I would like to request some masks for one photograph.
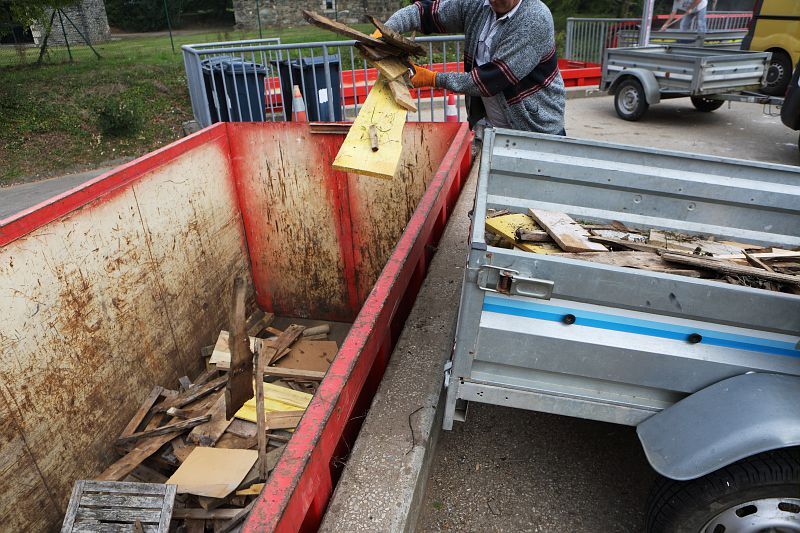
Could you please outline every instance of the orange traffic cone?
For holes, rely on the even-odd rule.
[[[445,108],[445,122],[458,122],[456,103],[454,95],[452,93],[448,95]]]
[[[293,88],[292,111],[293,111],[294,121],[303,122],[308,122],[308,116],[307,118],[306,108],[300,89],[298,85],[294,85]]]

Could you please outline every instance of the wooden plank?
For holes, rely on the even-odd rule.
[[[715,271],[728,275],[750,276],[755,278],[793,285],[800,285],[800,276],[765,271],[763,269],[740,265],[729,261],[669,253],[663,253],[662,258],[667,261]]]
[[[145,465],[140,464],[129,474],[141,482],[151,484],[155,484],[157,483],[162,484],[169,478],[156,470]],[[175,439],[173,443],[179,440],[181,439]]]
[[[147,509],[161,509],[163,505],[164,495],[145,496],[118,494],[104,494],[90,493],[88,494],[83,494],[80,499],[80,506],[107,507],[123,507]]]
[[[229,379],[225,389],[225,418],[230,419],[252,395],[253,371],[253,359],[254,355],[250,347],[250,343],[245,324],[245,288],[244,281],[241,277],[237,277],[234,282],[233,297],[229,322],[230,326],[229,345],[231,356]],[[224,427],[217,437],[224,431]]]
[[[310,23],[321,28],[326,29],[368,45],[379,50],[391,53],[394,49],[388,46],[382,41],[347,26],[343,24],[313,12],[303,9],[301,11],[305,20]]]
[[[103,472],[95,479],[112,481],[120,480],[129,474],[143,461],[152,455],[162,446],[174,438],[174,434],[167,434],[143,440],[136,445],[131,451],[111,465]]]
[[[187,377],[189,376],[183,376],[178,378],[179,383],[180,387],[181,390],[184,391],[188,390],[192,385],[192,381]]]
[[[126,521],[131,522],[137,519],[146,523],[153,523],[157,524],[160,522],[161,510],[126,509],[120,508],[109,509],[87,508],[79,508],[76,517],[76,522],[87,520],[94,520],[118,522]]]
[[[416,102],[411,95],[408,87],[403,79],[396,79],[388,82],[388,85],[394,100],[399,106],[410,112],[417,112],[417,107]]]
[[[182,407],[199,399],[207,395],[224,386],[228,380],[228,376],[222,376],[199,386],[193,387],[186,391],[155,406],[152,410],[156,413],[162,413],[167,411],[171,407]]]
[[[655,246],[659,246],[667,250],[689,252],[693,253],[698,250],[703,253],[709,253],[715,256],[722,255],[738,255],[737,257],[743,259],[742,250],[752,248],[758,248],[758,245],[748,245],[741,243],[737,243],[719,242],[691,237],[683,235],[678,235],[667,232],[656,230],[650,230],[649,234],[648,243]]]
[[[230,424],[234,417],[227,418],[226,409],[228,406],[226,396],[222,395],[214,405],[209,412],[210,420],[203,424],[196,426],[192,430],[187,436],[187,441],[194,444],[202,446],[214,446]],[[252,391],[251,385],[248,383],[248,389]]]
[[[62,533],[66,533],[72,531],[82,494],[86,481],[84,480],[77,480],[74,485],[71,496],[65,513],[65,517],[61,529]]]
[[[380,72],[387,81],[392,81],[397,80],[408,74],[409,68],[403,61],[395,57],[392,57],[370,62]]]
[[[425,56],[427,52],[426,48],[421,44],[407,38],[383,24],[380,20],[373,16],[369,15],[368,18],[372,23],[381,33],[381,39],[387,44],[404,52],[408,55],[415,56]]]
[[[506,243],[528,252],[546,254],[560,252],[559,248],[552,246],[548,248],[545,244],[536,244],[517,241],[516,237],[517,231],[526,232],[540,231],[541,229],[529,215],[522,213],[509,213],[507,214],[497,215],[487,218],[485,224],[486,231],[501,238]]]
[[[266,414],[265,419],[266,426],[269,430],[286,429],[293,429],[297,426],[305,411],[301,410],[297,410],[295,411],[271,412]]]
[[[350,128],[350,123],[336,123],[314,122],[308,123],[311,134],[333,134],[346,135]]]
[[[251,437],[241,437],[227,432],[219,439],[215,445],[216,448],[231,449],[250,449],[257,448],[258,444],[258,441],[254,430],[254,435]]]
[[[142,403],[139,408],[120,435],[120,437],[125,437],[135,433],[148,414],[150,410],[161,395],[164,390],[163,387],[155,386]]]
[[[783,250],[774,248],[772,252],[747,252],[751,256],[763,260],[772,260],[785,259],[800,258],[800,251]],[[714,259],[734,259],[741,258],[743,254],[714,255]]]
[[[528,209],[530,215],[553,239],[564,251],[571,252],[581,252],[608,251],[603,245],[589,240],[589,235],[587,231],[570,217],[567,214],[539,209]]]
[[[620,251],[618,252],[596,253],[566,253],[554,254],[554,256],[622,267],[641,269],[660,272],[668,272],[674,270],[674,267],[663,259],[657,254],[649,252],[633,251]]]
[[[248,336],[254,337],[261,333],[266,328],[270,326],[274,320],[275,316],[273,313],[268,313],[258,308],[254,313],[247,318],[246,327]]]
[[[184,431],[195,427],[211,420],[211,415],[205,415],[190,419],[185,420],[153,429],[135,433],[126,437],[118,438],[115,443],[122,446],[142,439]]]
[[[257,427],[255,423],[246,420],[238,419],[234,419],[227,429],[227,432],[240,437],[246,438],[255,437],[257,434]]]
[[[268,367],[264,369],[264,375],[282,378],[292,378],[315,381],[320,381],[325,377],[326,372],[297,369],[292,368],[272,367]]]
[[[332,164],[333,169],[387,179],[392,179],[396,173],[402,152],[402,134],[408,111],[396,103],[385,79],[379,77],[369,94]],[[378,135],[379,149],[376,153],[372,151],[369,136],[369,128],[372,124],[376,126]]]
[[[770,272],[775,272],[773,268],[768,265],[763,261],[759,258],[745,251],[743,251],[745,257],[748,263],[755,267],[763,269]]]
[[[623,248],[636,251],[655,253],[663,252],[665,249],[653,245],[619,239],[603,237],[590,236],[589,240],[593,242],[602,243],[610,246],[613,248]]]
[[[119,482],[108,480],[85,480],[83,492],[90,492],[132,494],[144,495],[153,494],[164,495],[167,489],[164,485],[148,483],[141,483]]]
[[[200,508],[174,508],[172,516],[173,519],[215,520],[222,519],[229,520],[237,515],[242,509],[219,509],[207,510]]]
[[[321,324],[319,325],[305,328],[302,332],[301,335],[303,338],[311,336],[315,336],[321,334],[326,334],[326,335],[330,333],[330,324]]]
[[[71,532],[78,533],[132,533],[133,524],[127,523],[102,522],[94,520],[88,520],[75,525]],[[167,530],[159,530],[158,526],[154,524],[142,524],[144,533],[163,533]]]
[[[272,356],[276,354],[275,348],[268,348],[263,345],[259,347],[256,357],[256,371],[255,376],[256,396],[256,415],[258,462],[257,460],[259,479],[266,481],[268,474],[266,462],[266,450],[267,446],[266,425],[264,407],[264,390],[263,386],[264,370],[268,360],[270,364]],[[283,332],[279,338],[285,336]]]
[[[165,533],[169,531],[175,499],[177,492],[177,485],[165,485],[165,494],[158,527],[159,531]]]

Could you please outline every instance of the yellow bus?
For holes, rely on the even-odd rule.
[[[800,0],[756,0],[753,11],[753,17],[748,34],[743,43],[741,48],[756,51],[767,51],[772,52],[772,61],[767,76],[767,84],[761,89],[768,94],[778,96],[784,95],[792,76],[793,66],[800,62]]]

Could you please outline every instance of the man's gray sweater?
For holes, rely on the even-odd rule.
[[[421,0],[398,11],[385,22],[388,27],[401,33],[417,30],[426,33],[465,33],[464,62],[464,73],[436,73],[436,86],[470,96],[467,100],[469,120],[472,126],[486,114],[480,97],[496,96],[512,128],[552,134],[562,133],[564,126],[565,91],[556,56],[553,20],[550,11],[540,0],[520,0],[521,4],[513,17],[500,21],[501,26],[494,37],[490,51],[492,61],[480,66],[475,65],[475,53],[481,30],[494,13],[485,0]]]

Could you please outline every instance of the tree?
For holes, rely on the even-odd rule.
[[[43,26],[43,32],[37,64],[41,63],[47,48],[47,43],[52,27],[57,10],[73,6],[81,2],[79,0],[0,0],[0,3],[8,7],[11,13],[13,20],[26,27],[33,25],[38,22]]]

